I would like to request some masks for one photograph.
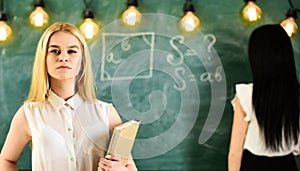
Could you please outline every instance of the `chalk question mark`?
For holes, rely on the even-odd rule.
[[[214,35],[212,34],[206,34],[204,38],[204,40],[208,40],[209,42],[209,44],[207,48],[208,52],[211,53],[211,49],[216,42],[216,39]],[[209,55],[208,59],[211,60],[211,58]],[[211,38],[211,41],[209,41],[209,38]]]

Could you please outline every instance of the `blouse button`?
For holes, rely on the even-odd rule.
[[[74,158],[72,157],[69,159],[72,161],[74,161]]]
[[[71,128],[66,129],[69,131],[71,131]]]

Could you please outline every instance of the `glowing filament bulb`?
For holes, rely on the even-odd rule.
[[[7,40],[12,33],[12,30],[9,25],[6,25],[8,24],[4,21],[1,21],[0,19],[0,41],[2,42]]]
[[[183,31],[191,32],[195,31],[198,27],[199,29],[200,24],[200,20],[195,16],[193,12],[189,11],[187,11],[185,16],[181,19],[180,24],[181,29],[185,30]]]
[[[44,7],[38,6],[37,6],[35,10],[31,13],[29,19],[30,17],[30,22],[33,26],[38,27],[42,27],[48,23],[49,17],[47,13],[43,8]]]
[[[123,19],[127,21],[125,22],[130,25],[134,25],[137,21],[137,14],[134,12],[128,12],[128,15]]]
[[[256,9],[254,7],[250,7],[246,13],[248,15],[249,19],[249,21],[254,21],[258,20],[258,15],[257,17]]]
[[[86,39],[91,39],[96,35],[99,30],[99,29],[98,25],[94,22],[92,18],[85,18],[85,20],[80,26],[80,30],[83,35]]]
[[[296,35],[298,31],[298,27],[293,17],[288,17],[288,18],[280,23],[280,24],[285,30],[289,36],[290,37],[292,37]]]
[[[122,19],[123,23],[124,23],[129,26],[135,26],[140,23],[141,19],[141,15],[139,11],[137,10],[136,6],[132,6],[134,5],[130,6],[129,6],[127,10],[122,14]]]
[[[243,8],[242,13],[242,17],[244,21],[252,23],[257,21],[261,19],[262,15],[262,11],[261,10],[254,2],[250,1],[248,1],[247,5]]]

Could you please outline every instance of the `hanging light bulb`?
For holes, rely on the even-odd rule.
[[[184,31],[188,32],[192,32],[194,31],[200,27],[200,21],[197,16],[194,15],[194,7],[191,1],[187,1],[185,5],[184,12],[185,10],[185,15],[181,18],[180,23],[180,28]]]
[[[139,11],[137,9],[138,4],[137,0],[128,0],[127,6],[128,6],[127,10],[124,11],[122,15],[122,19],[123,23],[129,26],[134,26],[138,25],[141,21],[141,15]]]
[[[297,9],[293,8],[290,8],[288,11],[286,17],[288,17],[279,24],[285,29],[285,30],[289,36],[290,37],[292,37],[296,35],[298,31],[298,27],[295,21],[295,20],[297,17]]]
[[[84,37],[88,40],[92,39],[98,32],[99,31],[99,27],[93,20],[94,16],[92,11],[89,9],[88,8],[85,12],[84,17],[84,21],[80,26],[80,28],[79,28]]]
[[[4,12],[1,12],[0,15],[0,41],[3,42],[7,40],[8,40],[8,39],[12,33],[12,29],[10,27],[6,22],[7,20],[6,16]]]
[[[35,27],[41,28],[42,27],[48,24],[49,18],[48,14],[47,13],[44,9],[44,1],[42,0],[37,0],[35,4],[35,8],[36,7],[34,11],[30,14],[29,19],[30,19],[30,23]]]
[[[252,23],[256,22],[260,20],[262,16],[262,12],[260,8],[254,3],[256,1],[254,0],[245,0],[247,3],[247,5],[243,8],[242,13],[242,18],[245,22]]]

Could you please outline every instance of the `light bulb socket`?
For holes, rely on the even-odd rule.
[[[91,9],[86,9],[84,13],[84,19],[89,18],[93,19],[94,17],[94,15]]]
[[[7,21],[7,18],[5,12],[1,11],[3,12],[0,12],[0,21]]]
[[[256,0],[244,0],[247,4],[249,1],[256,2]]]
[[[45,7],[45,4],[43,0],[36,0],[35,7]]]
[[[293,17],[295,20],[297,17],[297,9],[291,7],[288,11],[286,15],[286,17]]]
[[[186,1],[185,5],[184,6],[184,12],[191,11],[191,12],[195,12],[194,6],[192,2],[193,1]]]
[[[133,6],[138,7],[138,1],[136,0],[128,0],[127,2],[127,6]]]

